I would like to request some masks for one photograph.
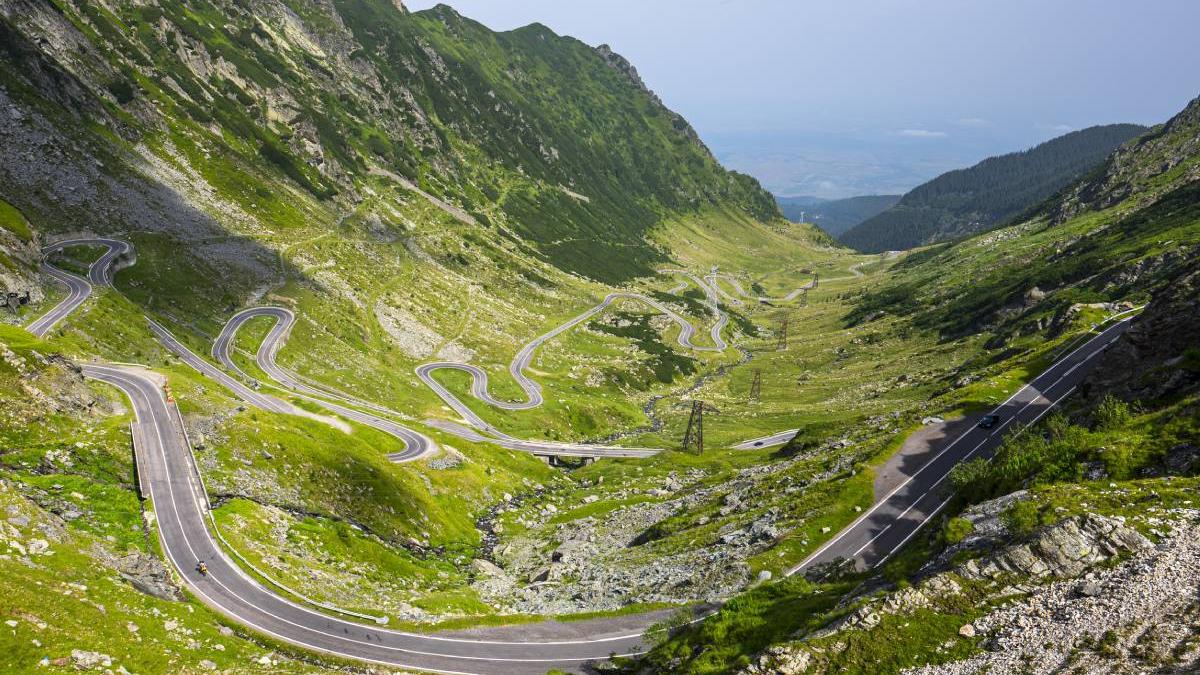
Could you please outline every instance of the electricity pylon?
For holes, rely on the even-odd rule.
[[[702,454],[704,450],[703,431],[703,416],[705,405],[702,400],[693,400],[691,413],[689,419],[683,442],[683,452],[693,452],[698,455]]]

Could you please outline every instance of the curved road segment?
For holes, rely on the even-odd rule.
[[[107,248],[104,254],[90,265],[87,279],[66,272],[43,262],[40,270],[68,288],[68,296],[28,326],[27,330],[39,338],[44,336],[58,323],[77,308],[90,296],[94,285],[104,286],[110,285],[116,262],[121,258],[132,252],[132,248],[127,242],[111,239],[73,239],[54,243],[42,248],[44,258],[67,247],[79,245],[102,246]]]
[[[543,344],[603,311],[619,300],[630,300],[643,303],[665,315],[679,327],[677,342],[682,346],[695,351],[721,352],[728,348],[720,334],[728,322],[728,316],[721,311],[710,291],[710,296],[708,305],[716,319],[709,332],[713,346],[697,345],[693,340],[697,332],[691,322],[664,304],[641,294],[622,292],[609,294],[600,303],[524,345],[510,363],[508,371],[526,395],[526,401],[504,401],[491,396],[487,372],[475,365],[444,361],[424,364],[414,369],[419,378],[474,429],[467,429],[452,423],[433,421],[428,422],[450,433],[476,441],[488,441],[507,448],[548,454],[591,456],[644,457],[662,451],[654,448],[632,448],[581,443],[557,443],[513,438],[486,421],[432,376],[436,371],[444,369],[466,372],[472,379],[471,393],[476,398],[492,406],[507,410],[526,410],[540,406],[544,401],[540,385],[526,376],[525,371],[532,362],[534,354]],[[699,282],[687,272],[670,270],[674,273],[684,274]]]
[[[811,281],[804,285],[795,289],[783,297],[774,298],[765,296],[756,296],[746,292],[738,279],[731,275],[713,272],[703,278],[722,296],[732,303],[739,306],[743,304],[742,300],[726,292],[720,285],[718,280],[725,280],[742,298],[764,303],[788,303],[802,294],[815,287],[816,280]]]
[[[428,456],[437,450],[437,444],[427,436],[390,420],[328,400],[332,398],[341,399],[346,403],[385,410],[350,397],[312,386],[290,371],[277,365],[274,358],[288,335],[295,320],[294,314],[285,308],[268,307],[246,310],[235,315],[223,328],[212,349],[213,356],[227,368],[251,380],[234,362],[231,355],[232,343],[237,331],[245,322],[256,316],[269,316],[277,321],[256,354],[256,363],[270,378],[296,395],[318,405],[335,414],[376,429],[400,439],[405,445],[405,451],[388,455],[389,460],[396,462],[410,461]]]
[[[408,449],[403,453],[389,457],[394,461],[405,461],[422,457],[436,450],[434,442],[426,436],[386,419],[328,400],[337,398],[347,404],[369,408],[382,414],[399,417],[399,413],[304,381],[300,376],[277,364],[276,356],[285,342],[295,322],[295,315],[291,310],[279,307],[256,307],[237,313],[224,326],[213,347],[213,356],[227,368],[251,380],[232,360],[232,346],[238,330],[250,319],[261,316],[273,319],[275,323],[255,353],[256,364],[274,381],[284,388],[337,414],[394,435],[405,441]],[[489,435],[479,434],[450,423],[432,425],[470,440],[485,441],[510,449],[545,455],[598,457],[645,457],[658,453],[658,449],[520,440],[509,436],[489,425],[433,380],[435,391],[442,390],[457,405],[456,410],[479,428],[487,431]]]
[[[601,661],[613,655],[635,655],[645,650],[643,630],[663,616],[641,615],[560,625],[552,630],[545,624],[529,624],[466,633],[415,634],[345,621],[291,601],[257,583],[228,558],[214,540],[206,519],[212,519],[206,493],[187,438],[163,393],[160,378],[149,371],[127,366],[84,364],[85,376],[114,385],[130,398],[137,421],[132,427],[140,484],[153,501],[164,552],[190,589],[207,605],[255,631],[304,648],[353,659],[425,671],[486,675],[543,673],[553,668],[576,670],[588,662]],[[935,455],[888,495],[798,565],[787,571],[789,575],[827,564],[851,561],[859,568],[875,567],[888,559],[949,501],[948,474],[958,462],[993,454],[1008,431],[1036,422],[1076,388],[1101,352],[1129,328],[1131,318],[1117,322],[1057,362],[993,411],[1002,421],[993,429],[974,428],[942,445]],[[277,313],[276,340],[259,348],[260,355],[273,356],[287,330]],[[112,272],[93,267],[88,276],[108,283]],[[214,353],[227,355],[235,326]],[[207,562],[209,575],[201,575],[193,570],[198,559]],[[225,374],[196,357],[216,373]]]
[[[154,375],[134,367],[83,365],[85,376],[114,385],[129,397],[137,420],[133,428],[140,483],[153,502],[164,552],[190,589],[206,604],[234,620],[258,632],[298,646],[330,654],[397,667],[449,673],[540,675],[553,668],[575,668],[586,662],[607,659],[611,654],[632,655],[643,651],[643,628],[577,637],[541,640],[519,638],[521,631],[497,630],[497,638],[512,634],[515,640],[445,634],[428,635],[388,630],[336,618],[292,602],[252,580],[217,546],[206,521],[208,506],[187,439],[177,425]],[[200,575],[194,568],[201,559],[208,565],[208,575]]]

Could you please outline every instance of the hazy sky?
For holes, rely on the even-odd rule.
[[[458,0],[449,3],[462,13],[501,31],[537,21],[594,45],[607,42],[632,61],[648,84],[672,107],[689,119],[725,163],[755,174],[776,192],[827,196],[904,189],[939,172],[1001,152],[1021,149],[1073,129],[1109,122],[1160,123],[1200,93],[1199,2],[1195,0],[725,0]],[[434,5],[427,0],[405,0],[412,10]]]

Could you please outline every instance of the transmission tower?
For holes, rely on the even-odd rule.
[[[699,400],[693,400],[691,413],[689,419],[683,442],[683,452],[693,452],[698,455],[702,454],[704,450],[703,431],[703,416],[705,405],[703,401]]]
[[[807,307],[808,303],[808,289],[804,289],[801,295],[800,307]]]
[[[786,351],[788,344],[788,332],[790,316],[785,314],[781,320],[779,329],[777,351]]]
[[[750,390],[749,397],[749,402],[754,403],[758,402],[760,400],[761,388],[761,370],[756,368],[753,372],[753,379]]]
[[[814,276],[813,282],[811,287],[815,289],[816,288],[818,287],[819,283],[819,273],[815,271],[813,272]]]

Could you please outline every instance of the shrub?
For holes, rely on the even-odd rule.
[[[1025,500],[1021,500],[1016,502],[1001,515],[1002,520],[1012,533],[1019,535],[1024,535],[1033,531],[1040,523],[1040,510],[1036,502]]]
[[[124,105],[135,99],[135,91],[133,85],[127,80],[123,78],[117,78],[107,84],[107,88],[115,98],[119,104]]]
[[[959,517],[951,519],[947,522],[943,531],[943,537],[946,542],[950,544],[956,544],[961,542],[974,531],[973,523],[969,520]]]
[[[1108,394],[1096,408],[1095,416],[1097,429],[1103,431],[1115,431],[1126,427],[1132,419],[1133,413],[1128,403]]]
[[[950,474],[950,480],[956,491],[964,492],[970,489],[977,490],[989,484],[992,480],[992,473],[990,464],[984,458],[977,458],[959,464],[953,468]]]
[[[1104,462],[1108,476],[1118,480],[1128,479],[1134,471],[1136,462],[1133,457],[1133,453],[1130,447],[1124,444],[1119,444],[1112,447],[1106,448],[1100,453],[1100,458]]]

